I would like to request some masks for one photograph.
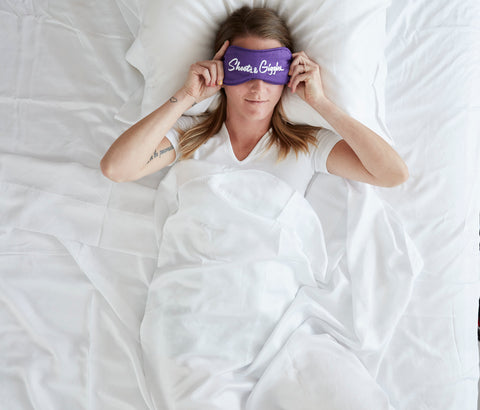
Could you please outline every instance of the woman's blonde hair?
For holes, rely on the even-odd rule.
[[[252,8],[244,6],[231,14],[221,25],[216,36],[214,49],[218,51],[227,39],[231,43],[235,38],[249,35],[258,37],[278,40],[283,46],[288,48],[293,52],[294,48],[293,43],[288,27],[275,11],[265,8]],[[298,158],[299,152],[309,153],[309,144],[317,145],[316,133],[322,128],[305,125],[294,125],[286,119],[281,100],[277,103],[272,116],[271,125],[272,131],[267,147],[268,148],[275,144],[279,147],[279,161],[284,159],[292,149]],[[180,137],[179,146],[181,158],[186,159],[190,158],[196,150],[210,138],[219,132],[226,117],[227,98],[224,90],[221,88],[218,106],[211,112],[204,115],[204,119],[192,128],[185,131],[179,130]]]

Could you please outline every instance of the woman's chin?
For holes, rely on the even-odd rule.
[[[263,119],[268,116],[271,116],[273,112],[268,105],[268,102],[247,102],[245,105],[245,114],[250,120],[254,120]]]

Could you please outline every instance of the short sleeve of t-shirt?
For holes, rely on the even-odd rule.
[[[170,164],[173,165],[179,158],[179,148],[178,150],[179,142],[179,133],[177,129],[181,129],[183,131],[187,130],[192,127],[199,122],[198,117],[186,116],[181,116],[177,121],[172,129],[169,130],[165,136],[169,140],[173,147],[176,155],[175,160]]]
[[[315,172],[328,173],[326,165],[327,159],[334,145],[342,139],[339,135],[328,129],[322,128],[317,134],[318,144],[314,151],[313,160],[313,167]]]

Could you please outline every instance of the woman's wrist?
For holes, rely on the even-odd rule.
[[[197,102],[193,96],[187,92],[185,88],[181,88],[171,97],[169,101],[174,104],[178,104],[184,107],[185,107],[184,111],[188,110],[190,108],[197,103]]]

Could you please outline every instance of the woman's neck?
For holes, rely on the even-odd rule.
[[[256,144],[271,127],[271,118],[268,118],[260,120],[247,120],[240,118],[236,118],[236,115],[231,115],[227,112],[225,123],[227,130],[232,141],[240,144],[241,145],[247,145]]]

